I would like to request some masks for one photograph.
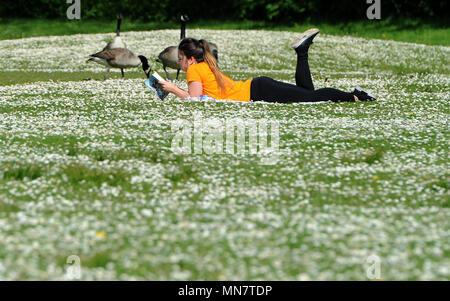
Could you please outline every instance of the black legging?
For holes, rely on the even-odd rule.
[[[353,94],[332,88],[325,88],[314,90],[314,86],[311,77],[308,60],[308,46],[303,52],[297,53],[296,81],[296,85],[277,81],[271,78],[262,76],[254,78],[251,83],[251,100],[256,101],[287,103],[292,102],[311,102],[328,101],[330,100],[335,102],[344,101],[354,101],[354,97]]]

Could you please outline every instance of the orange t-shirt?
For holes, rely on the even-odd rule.
[[[223,94],[221,92],[215,77],[209,66],[206,62],[200,62],[192,65],[188,68],[186,76],[187,82],[197,81],[202,83],[203,93],[204,95],[208,95],[214,98],[219,99],[226,99],[238,101],[250,101],[250,90],[252,78],[244,82],[242,81],[236,82],[231,79],[222,73],[225,80],[225,90]]]

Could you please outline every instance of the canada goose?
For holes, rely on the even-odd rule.
[[[215,43],[209,42],[208,43],[209,47],[212,53],[216,59],[217,63],[218,61],[218,47]]]
[[[120,68],[122,73],[122,78],[124,78],[124,68],[136,67],[142,64],[142,68],[148,78],[151,71],[148,61],[146,57],[142,55],[137,56],[129,50],[125,48],[113,48],[115,49],[103,50],[97,53],[91,55],[87,62],[92,61],[103,65],[107,67],[107,71],[104,77],[106,80],[109,74],[110,68]]]
[[[126,45],[122,40],[120,36],[120,28],[122,19],[122,15],[120,12],[117,16],[117,26],[116,35],[113,39],[113,40],[108,43],[107,44],[103,49],[103,50],[107,50],[117,48],[126,48]]]
[[[178,63],[178,46],[170,46],[166,48],[158,55],[158,59],[157,61],[163,64],[163,68],[165,72],[168,79],[172,80],[172,79],[166,69],[166,67],[168,67],[177,70],[177,75],[176,79],[178,79],[179,74],[180,70],[180,67]],[[185,34],[186,22],[189,21],[189,17],[186,15],[181,15],[180,19],[181,23],[180,37],[180,41],[185,38]]]
[[[180,67],[178,63],[178,46],[169,46],[162,51],[158,56],[157,61],[163,64],[163,68],[165,72],[168,79],[172,80],[172,79],[166,69],[168,67],[177,70],[177,74],[176,78],[177,80],[180,72]],[[184,39],[185,37],[186,22],[189,21],[189,17],[186,15],[182,15],[180,19],[181,20],[180,41]],[[208,42],[210,49],[215,57],[218,62],[218,48],[216,44]]]

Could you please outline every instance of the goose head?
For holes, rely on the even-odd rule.
[[[143,55],[139,55],[138,57],[140,60],[142,64],[142,69],[148,78],[151,71],[151,69],[148,63],[148,59],[144,56]]]
[[[181,24],[180,39],[181,40],[185,38],[186,22],[190,20],[189,19],[188,15],[184,14],[185,15],[181,15],[180,20],[181,20]]]
[[[181,22],[185,22],[189,21],[189,19],[188,15],[184,14],[183,16],[182,14],[180,18]]]

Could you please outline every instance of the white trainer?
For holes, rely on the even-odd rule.
[[[294,49],[296,49],[302,45],[307,41],[312,41],[316,35],[320,32],[320,30],[316,28],[311,28],[313,29],[309,29],[303,33],[294,41],[289,45]]]

